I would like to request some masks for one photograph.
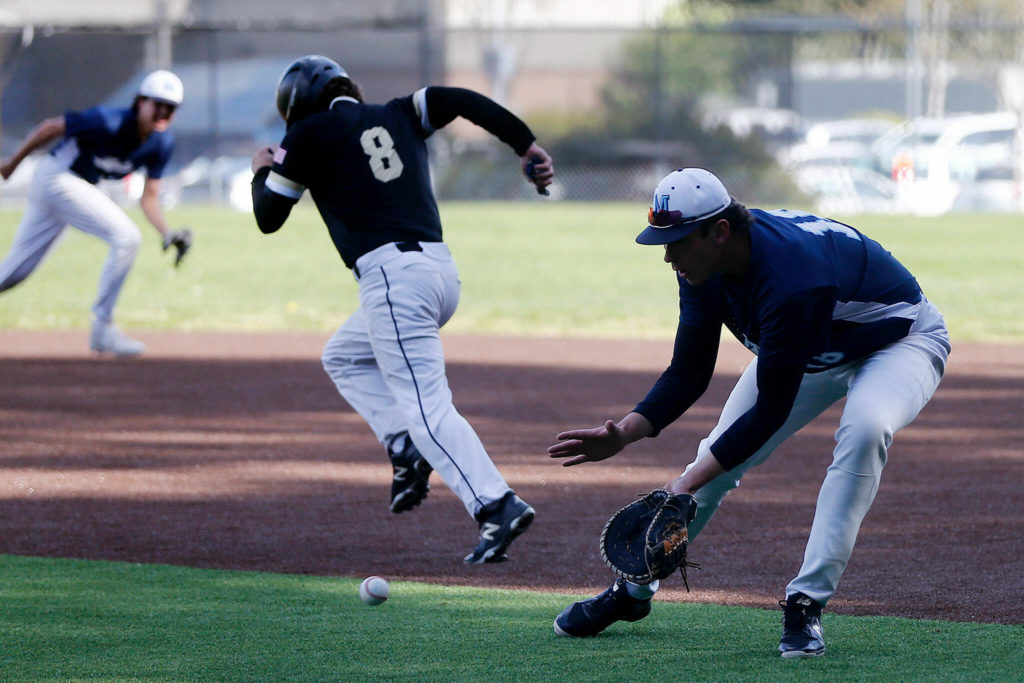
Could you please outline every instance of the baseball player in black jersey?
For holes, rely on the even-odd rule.
[[[443,238],[438,210],[429,175],[426,137],[461,115],[507,143],[519,157],[523,173],[541,191],[553,178],[553,163],[524,122],[489,98],[462,88],[430,86],[382,105],[364,103],[360,88],[336,62],[321,56],[307,56],[291,64],[279,80],[276,103],[288,129],[279,147],[260,149],[253,158],[253,204],[257,223],[263,234],[278,231],[305,190],[309,190],[344,264],[352,270],[359,286],[359,309],[330,337],[322,356],[323,366],[346,401],[365,419],[390,456],[394,471],[390,509],[397,514],[418,505],[427,495],[429,474],[435,469],[479,524],[479,542],[464,562],[471,564],[503,561],[508,545],[531,524],[535,511],[512,491],[491,460],[475,431],[453,406],[439,332],[455,311],[461,290],[458,272]]]

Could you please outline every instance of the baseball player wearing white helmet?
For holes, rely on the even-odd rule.
[[[553,175],[551,160],[524,122],[490,99],[467,89],[430,86],[382,105],[365,104],[360,88],[336,62],[321,56],[307,56],[289,66],[278,83],[278,108],[288,128],[280,147],[261,149],[253,158],[253,202],[258,226],[265,234],[277,231],[308,187],[344,264],[351,269],[358,283],[360,307],[329,339],[322,356],[323,366],[340,393],[367,422],[389,454],[394,470],[390,509],[396,513],[412,509],[426,497],[430,472],[435,469],[479,525],[477,545],[463,560],[471,565],[503,561],[508,545],[531,524],[535,511],[510,489],[468,421],[455,409],[447,379],[439,330],[455,312],[461,288],[457,270],[445,242],[429,174],[426,138],[459,116],[467,118],[508,144],[520,158],[521,168],[538,189],[545,189]]]
[[[678,274],[680,314],[672,362],[640,403],[618,422],[560,433],[548,453],[570,465],[609,459],[635,440],[653,436],[682,415],[706,390],[713,373],[723,325],[755,354],[727,400],[717,425],[698,446],[696,459],[666,488],[696,497],[697,515],[687,529],[692,543],[723,500],[749,469],[765,461],[776,447],[845,395],[831,466],[827,468],[799,574],[787,585],[779,650],[783,658],[817,656],[825,652],[820,617],[849,560],[862,520],[873,501],[895,432],[910,423],[934,394],[944,371],[951,345],[942,315],[925,297],[912,274],[880,245],[848,225],[802,212],[749,210],[731,197],[717,177],[704,169],[688,168],[669,173],[656,188],[646,227],[637,238],[639,244],[664,245],[666,260]],[[635,621],[647,616],[658,582],[638,586],[621,578],[600,596],[572,604],[554,620],[556,634],[570,636],[593,636],[618,620]]]
[[[163,237],[163,249],[174,247],[178,263],[191,244],[190,232],[169,230],[159,200],[160,181],[173,150],[174,140],[168,129],[183,96],[182,81],[170,71],[159,70],[149,73],[141,82],[131,108],[98,106],[82,111],[68,111],[62,116],[46,119],[33,129],[14,154],[0,164],[0,176],[7,180],[27,155],[53,141],[61,140],[36,167],[30,188],[27,206],[8,254],[0,264],[0,292],[12,288],[27,278],[56,244],[68,224],[106,242],[110,248],[101,272],[97,296],[92,308],[91,350],[122,357],[143,353],[145,345],[121,332],[113,325],[114,307],[142,240],[137,226],[114,201],[95,186],[101,178],[119,179],[144,166],[147,174],[140,202],[144,214]]]

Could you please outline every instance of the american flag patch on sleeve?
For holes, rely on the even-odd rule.
[[[283,147],[278,147],[273,156],[273,162],[276,164],[281,164],[285,161],[286,151]]]

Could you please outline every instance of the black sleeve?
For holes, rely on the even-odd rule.
[[[642,415],[651,423],[655,430],[650,436],[656,436],[661,430],[680,416],[706,391],[714,371],[721,334],[721,325],[695,326],[680,322],[677,330],[672,361],[643,399],[632,411]]]
[[[263,167],[256,172],[251,185],[252,189],[253,209],[257,224],[262,233],[267,234],[276,232],[285,222],[295,201],[266,189],[265,184],[267,177],[271,171],[271,167]]]
[[[425,94],[430,125],[437,129],[441,128],[460,116],[483,128],[510,146],[521,157],[536,138],[526,124],[509,111],[489,98],[472,90],[440,86],[429,86]]]

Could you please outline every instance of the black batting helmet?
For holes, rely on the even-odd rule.
[[[277,107],[281,116],[289,126],[315,112],[317,102],[327,83],[333,78],[348,77],[347,72],[335,61],[319,55],[309,55],[301,58],[292,63],[281,76],[277,88]]]

